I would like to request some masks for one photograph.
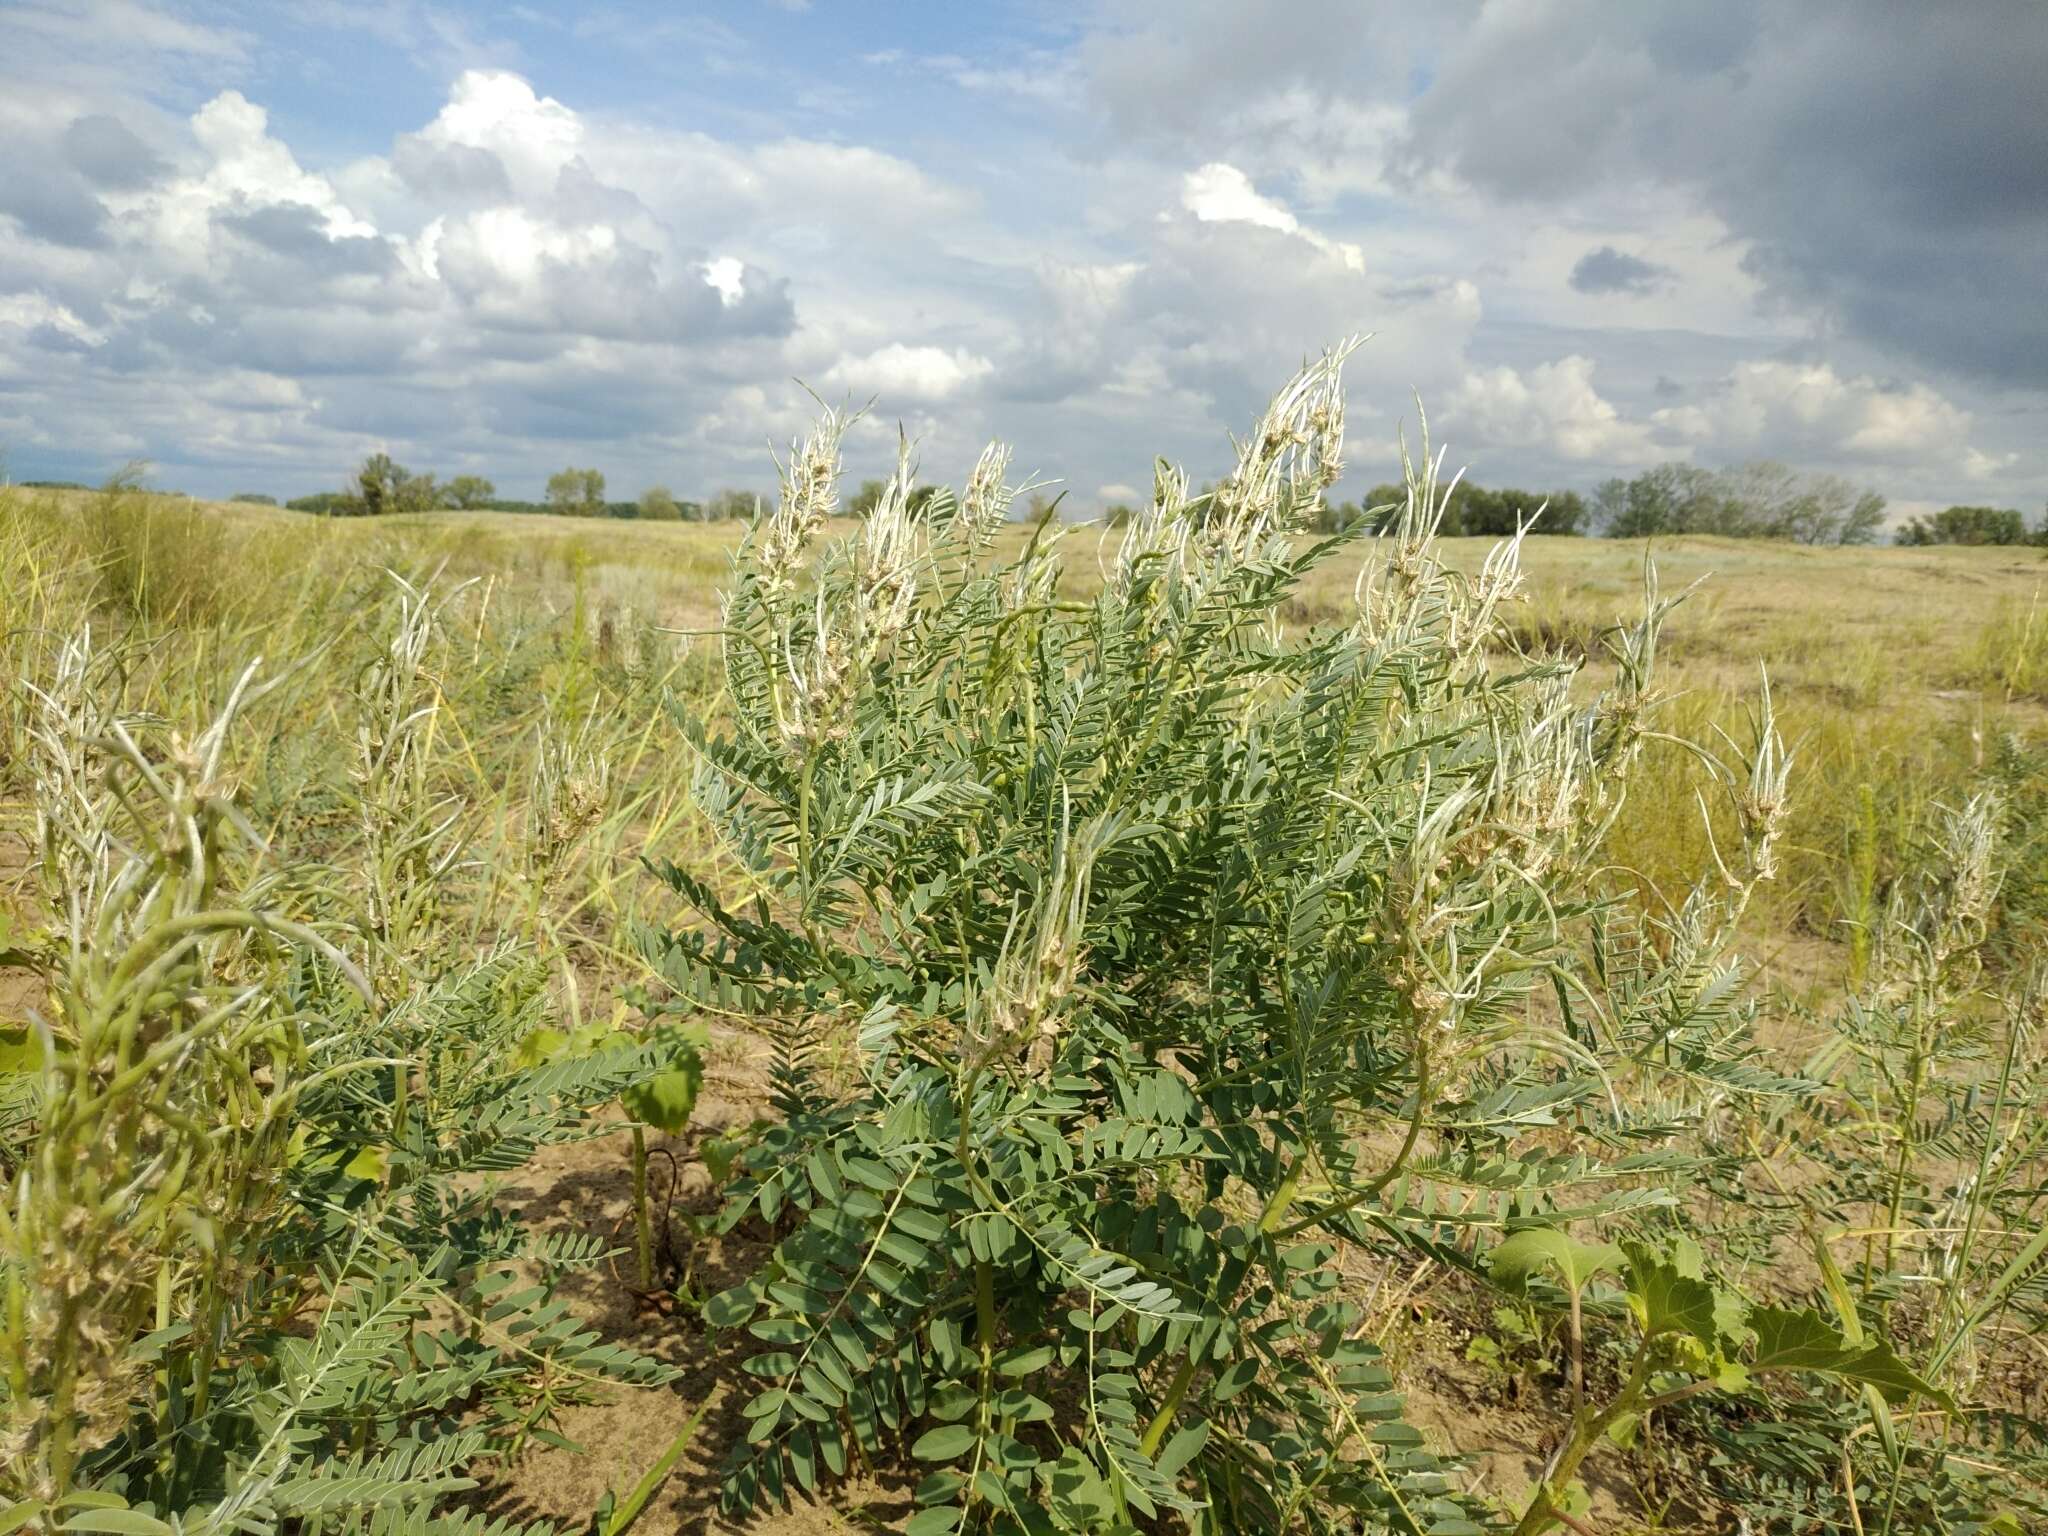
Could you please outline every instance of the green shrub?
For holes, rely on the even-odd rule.
[[[731,1014],[775,1041],[778,1125],[749,1158],[724,1220],[768,1222],[781,1241],[760,1271],[706,1305],[708,1320],[744,1336],[755,1386],[723,1485],[733,1514],[822,1485],[903,1445],[923,1475],[909,1531],[1128,1531],[1179,1520],[1204,1531],[1470,1530],[1484,1514],[1415,1428],[1336,1259],[1344,1247],[1484,1276],[1501,1227],[1638,1235],[1632,1283],[1660,1298],[1637,1330],[1632,1382],[1608,1403],[1575,1399],[1556,1475],[1527,1501],[1524,1532],[1558,1524],[1578,1459],[1649,1393],[1780,1370],[1729,1294],[1683,1327],[1658,1306],[1709,1284],[1671,1241],[1672,1211],[1710,1157],[1681,1139],[1733,1104],[1807,1089],[1762,1067],[1723,938],[1776,860],[1787,766],[1764,699],[1738,763],[1705,754],[1733,827],[1690,900],[1663,917],[1594,894],[1602,847],[1655,716],[1654,655],[1665,604],[1651,587],[1640,621],[1609,636],[1615,682],[1590,704],[1574,699],[1578,661],[1517,654],[1502,619],[1520,584],[1515,541],[1467,579],[1433,553],[1445,499],[1426,449],[1353,615],[1340,626],[1289,635],[1274,617],[1341,542],[1297,543],[1342,467],[1341,352],[1303,371],[1246,439],[1233,474],[1199,498],[1166,466],[1093,600],[1063,600],[1051,518],[1013,560],[986,558],[1012,496],[993,448],[962,494],[915,504],[907,456],[856,534],[818,546],[836,499],[838,416],[791,450],[779,506],[744,543],[723,608],[729,732],[694,723],[698,797],[746,875],[735,894],[663,865],[707,928],[642,938],[684,1010]],[[1853,1379],[1840,1335],[1805,1315],[1817,1369]],[[839,1041],[859,1063],[850,1076],[826,1070]]]

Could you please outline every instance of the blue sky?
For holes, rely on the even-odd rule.
[[[1212,474],[1237,429],[1303,356],[1352,331],[1375,333],[1350,366],[1352,490],[1385,478],[1418,408],[1479,482],[1579,488],[1671,458],[1715,466],[1768,456],[1875,486],[1902,512],[1964,500],[2039,509],[2048,494],[2048,112],[2048,16],[2036,4],[1678,3],[1253,3],[604,5],[6,0],[0,34],[0,447],[12,476],[95,479],[137,457],[164,483],[204,494],[332,489],[368,451],[530,495],[561,464],[597,464],[618,495],[663,482],[685,495],[768,483],[767,446],[801,427],[811,387],[877,404],[849,451],[855,473],[882,465],[900,422],[919,442],[927,478],[956,480],[993,435],[1085,509],[1137,495],[1158,453]]]

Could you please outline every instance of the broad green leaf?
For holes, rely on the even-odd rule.
[[[1155,1460],[1155,1466],[1161,1475],[1170,1481],[1198,1454],[1207,1441],[1209,1433],[1208,1421],[1198,1421],[1177,1431],[1166,1443]]]
[[[1629,1253],[1630,1299],[1646,1335],[1677,1333],[1688,1335],[1709,1352],[1718,1344],[1717,1297],[1714,1288],[1702,1280],[1683,1275],[1678,1268],[1645,1248],[1635,1247]]]
[[[1053,1511],[1070,1529],[1083,1531],[1097,1529],[1116,1515],[1116,1500],[1095,1465],[1081,1450],[1070,1446],[1053,1466],[1048,1481]]]
[[[520,1069],[531,1070],[547,1064],[568,1047],[570,1038],[566,1032],[550,1027],[542,1027],[534,1030],[520,1040],[512,1054],[512,1064]]]
[[[26,1024],[0,1026],[0,1074],[14,1074],[40,1072],[44,1061],[41,1044]]]
[[[1830,1369],[1851,1352],[1843,1334],[1811,1309],[1793,1310],[1760,1306],[1752,1311],[1748,1320],[1755,1336],[1752,1371]]]
[[[699,1050],[670,1031],[659,1031],[655,1043],[666,1048],[668,1067],[643,1083],[632,1086],[621,1095],[621,1103],[628,1113],[648,1127],[673,1135],[687,1127],[701,1088],[703,1071]],[[640,1044],[642,1038],[622,1031],[616,1038],[629,1043]]]
[[[1613,1245],[1584,1243],[1556,1228],[1530,1228],[1510,1235],[1492,1250],[1487,1260],[1491,1276],[1505,1289],[1518,1293],[1526,1289],[1529,1279],[1547,1269],[1554,1271],[1567,1293],[1579,1293],[1596,1273],[1619,1269],[1625,1261],[1621,1250]]]
[[[1855,1344],[1811,1310],[1757,1308],[1750,1317],[1757,1339],[1750,1372],[1790,1371],[1826,1374],[1875,1389],[1891,1402],[1918,1394],[1945,1406],[1954,1406],[1950,1396],[1924,1379],[1895,1354],[1888,1342],[1878,1338]]]
[[[750,1283],[743,1283],[713,1295],[705,1304],[702,1315],[706,1322],[715,1328],[728,1328],[737,1326],[751,1317],[759,1304],[759,1294]]]

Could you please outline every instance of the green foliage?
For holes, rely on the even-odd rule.
[[[703,503],[703,521],[735,520],[743,522],[753,520],[763,500],[756,492],[734,489],[726,489],[715,493]]]
[[[1626,1261],[1621,1249],[1612,1245],[1582,1243],[1556,1227],[1526,1228],[1497,1244],[1488,1255],[1488,1269],[1495,1282],[1517,1293],[1525,1289],[1529,1278],[1548,1269],[1553,1272],[1569,1294],[1580,1295],[1596,1273],[1617,1269]]]
[[[0,1520],[10,1529],[269,1533],[331,1520],[378,1532],[494,1529],[451,1508],[484,1462],[562,1438],[563,1415],[612,1383],[661,1384],[675,1372],[585,1328],[559,1294],[563,1276],[609,1257],[601,1240],[531,1230],[499,1205],[494,1181],[544,1146],[596,1133],[600,1111],[683,1064],[670,1042],[609,1033],[535,1061],[518,1047],[553,1021],[548,964],[518,944],[482,949],[444,916],[466,861],[460,816],[433,792],[435,701],[421,675],[436,652],[438,601],[404,587],[377,615],[376,663],[359,676],[346,729],[361,757],[334,824],[352,829],[323,856],[280,862],[236,799],[238,723],[304,674],[240,675],[211,721],[188,738],[126,699],[137,656],[78,638],[60,644],[24,694],[45,924],[8,944],[7,962],[31,964],[43,986],[26,1028],[0,1037],[0,1164],[9,1177],[0,1219]]]
[[[1573,1371],[1573,1409],[1566,1435],[1515,1529],[1517,1536],[1535,1536],[1564,1522],[1575,1478],[1586,1457],[1603,1439],[1627,1439],[1642,1418],[1707,1394],[1758,1392],[1767,1379],[1790,1375],[1824,1380],[1871,1394],[1876,1411],[1888,1415],[1887,1404],[1920,1398],[1953,1410],[1948,1397],[1905,1364],[1883,1340],[1851,1339],[1814,1310],[1756,1306],[1725,1284],[1709,1280],[1699,1245],[1683,1237],[1662,1246],[1633,1241],[1620,1246],[1584,1243],[1560,1229],[1543,1227],[1519,1231],[1495,1247],[1488,1264],[1496,1282],[1523,1296],[1536,1273],[1550,1273],[1562,1284],[1569,1308]],[[1627,1281],[1623,1295],[1635,1332],[1618,1385],[1603,1404],[1589,1399],[1585,1382],[1582,1300],[1596,1275],[1615,1272]]]
[[[444,505],[443,492],[432,473],[414,474],[392,460],[388,454],[380,452],[369,456],[356,472],[354,490],[329,508],[333,515],[379,515],[387,513],[414,513],[433,510]]]
[[[605,509],[605,477],[599,470],[569,467],[549,476],[546,487],[546,500],[551,510],[568,515],[585,516],[599,516]]]
[[[1603,481],[1596,494],[1592,516],[1607,536],[1631,538],[1692,534],[1783,539],[1806,544],[1859,544],[1872,542],[1882,524],[1885,499],[1834,476],[1804,474],[1772,461],[1755,461],[1716,472],[1683,462],[1661,464],[1631,479]]]
[[[1450,489],[1439,532],[1444,537],[1476,536],[1513,537],[1527,524],[1529,532],[1539,535],[1573,535],[1588,532],[1589,514],[1584,498],[1576,491],[1562,490],[1544,494],[1509,488],[1487,490],[1461,478]],[[1376,530],[1396,525],[1406,500],[1405,485],[1381,484],[1368,491],[1362,507],[1351,503],[1326,508],[1319,531],[1342,532],[1361,523]]]
[[[638,500],[638,516],[647,520],[670,521],[681,520],[681,510],[672,493],[664,486],[657,485],[643,492]]]
[[[332,492],[323,492],[289,499],[285,504],[287,509],[323,516],[340,516],[353,515],[353,500],[346,493]]]
[[[2048,1324],[2048,1189],[2039,1174],[2048,1158],[2048,1066],[2036,1034],[2038,942],[2015,913],[2012,928],[1998,923],[2005,810],[1989,791],[1931,818],[1915,864],[1888,889],[1870,930],[1867,971],[1857,992],[1815,1019],[1821,1031],[1806,1072],[1840,1085],[1835,1095],[1780,1102],[1745,1132],[1771,1160],[1782,1202],[1750,1202],[1743,1221],[1811,1247],[1830,1321],[1759,1307],[1748,1317],[1765,1367],[1826,1370],[1867,1388],[1861,1399],[1830,1398],[1698,1426],[1715,1447],[1715,1481],[1731,1500],[1787,1523],[1822,1518],[1884,1531],[1999,1529],[1998,1521],[2048,1516],[2039,1488],[2048,1466],[2048,1425],[2035,1404],[1998,1396],[2002,1334],[2037,1337]],[[2001,988],[1991,967],[2028,967]],[[1894,1349],[1925,1363],[1908,1369]]]
[[[1898,531],[1895,538],[1899,545],[1922,546],[1945,544],[1976,545],[2016,545],[2040,541],[2038,537],[2030,536],[2022,514],[2016,509],[1957,505],[1927,516],[1909,519]]]
[[[448,481],[443,492],[444,505],[462,510],[476,510],[488,507],[496,497],[496,487],[492,481],[479,475],[457,475]]]
[[[641,937],[682,1011],[745,1019],[776,1042],[778,1124],[746,1158],[724,1221],[763,1221],[782,1235],[767,1265],[705,1306],[706,1321],[744,1337],[755,1388],[724,1484],[732,1513],[813,1491],[904,1444],[924,1472],[914,1530],[1122,1530],[1166,1520],[1209,1531],[1470,1530],[1479,1515],[1414,1427],[1336,1265],[1340,1244],[1471,1269],[1479,1230],[1657,1211],[1697,1166],[1673,1139],[1727,1104],[1810,1089],[1756,1063],[1739,971],[1719,951],[1750,887],[1771,872],[1786,768],[1765,700],[1740,763],[1707,756],[1738,815],[1738,840],[1683,912],[1663,921],[1598,896],[1592,876],[1651,718],[1656,635],[1668,605],[1650,590],[1641,623],[1612,635],[1613,684],[1590,704],[1574,694],[1575,662],[1496,653],[1519,577],[1511,541],[1472,579],[1446,570],[1432,551],[1445,500],[1426,453],[1348,624],[1286,635],[1273,618],[1337,543],[1297,544],[1340,464],[1339,354],[1304,370],[1247,438],[1234,473],[1198,498],[1167,465],[1092,601],[1063,600],[1051,518],[1012,560],[985,558],[1011,495],[984,475],[915,509],[907,453],[857,533],[817,545],[836,498],[838,415],[791,449],[780,503],[743,544],[724,606],[728,728],[685,721],[700,760],[695,792],[743,874],[745,899],[729,898],[675,862],[658,868],[706,926]],[[1655,1334],[1691,1313],[1683,1284],[1656,1291]],[[821,1070],[834,1040],[855,1053],[852,1073]]]

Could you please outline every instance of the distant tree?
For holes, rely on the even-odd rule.
[[[1627,538],[1684,534],[1739,534],[1715,474],[1700,466],[1677,462],[1657,466],[1631,479],[1609,479],[1595,493],[1595,516],[1609,537]]]
[[[657,521],[675,521],[681,518],[681,509],[676,499],[666,486],[657,485],[644,490],[638,501],[638,515],[641,519]]]
[[[1899,529],[1895,536],[1897,544],[1920,546],[1948,544],[1959,545],[2015,545],[2032,542],[2019,510],[1986,506],[1954,505],[1928,516],[1912,518]],[[2048,517],[2044,517],[2044,527],[2048,527]]]
[[[235,493],[229,499],[231,503],[275,507],[280,505],[274,496],[260,493]]]
[[[1722,471],[1718,477],[1724,496],[1737,513],[1737,521],[1756,536],[1782,538],[1805,544],[1857,544],[1870,542],[1882,523],[1885,501],[1880,495],[1860,490],[1842,477],[1803,473],[1775,461],[1759,460]]]
[[[1447,536],[1511,536],[1525,526],[1534,535],[1576,535],[1585,531],[1590,516],[1586,500],[1576,491],[1564,490],[1542,493],[1510,488],[1492,490],[1461,480],[1449,495],[1439,532]],[[1376,529],[1387,527],[1405,504],[1405,487],[1389,483],[1371,487],[1362,507],[1352,507],[1356,520],[1368,522]],[[1350,525],[1339,521],[1332,530]]]
[[[337,515],[378,515],[397,512],[420,512],[434,510],[443,505],[442,492],[433,473],[414,475],[386,453],[380,452],[368,456],[356,472],[354,485],[346,498],[352,505],[333,509]]]
[[[1113,503],[1104,510],[1103,519],[1106,525],[1113,528],[1121,528],[1127,526],[1135,515],[1134,509],[1127,503]]]
[[[718,492],[703,504],[705,521],[715,521],[728,519],[749,520],[755,517],[757,506],[773,504],[772,498],[760,498],[756,493],[735,489],[726,489]]]
[[[546,497],[550,510],[567,515],[594,516],[603,513],[605,502],[605,477],[599,470],[569,467],[549,477],[546,488]]]
[[[496,498],[496,487],[489,478],[473,475],[458,475],[449,480],[443,490],[445,505],[460,510],[480,510],[490,505]]]
[[[325,516],[350,515],[361,511],[359,500],[346,492],[323,492],[291,499],[285,504],[288,510]]]
[[[442,509],[446,504],[443,491],[432,473],[406,475],[400,481],[392,494],[392,510],[403,512],[422,512]]]
[[[354,509],[359,515],[381,515],[394,509],[398,489],[408,477],[408,472],[386,453],[380,451],[367,457],[356,471],[354,492],[357,505]]]
[[[1686,463],[1663,463],[1631,479],[1605,481],[1595,495],[1594,518],[1609,537],[1708,534],[1742,538],[1775,538],[1810,544],[1858,544],[1871,542],[1882,525],[1885,499],[1836,476],[1804,473],[1774,461],[1753,461],[1717,472]]]

